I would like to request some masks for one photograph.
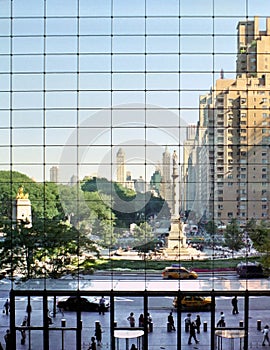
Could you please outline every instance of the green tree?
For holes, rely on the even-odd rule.
[[[119,184],[114,182],[111,182],[104,178],[97,178],[95,177],[90,179],[85,179],[81,187],[83,191],[90,192],[98,192],[100,196],[107,205],[107,206],[112,208],[112,210],[115,215],[115,226],[123,228],[129,228],[130,224],[134,223],[139,224],[151,216],[155,216],[159,215],[165,217],[170,217],[170,210],[166,201],[159,197],[154,196],[151,192],[142,193],[138,193]]]
[[[218,227],[214,220],[211,220],[207,222],[205,226],[205,230],[211,235],[215,235],[217,233],[218,229]]]
[[[135,227],[134,230],[133,234],[135,241],[134,243],[141,243],[145,242],[145,243],[150,241],[154,238],[154,234],[152,231],[152,227],[146,222],[142,222],[140,225]]]
[[[84,266],[85,261],[89,258],[94,259],[94,255],[98,257],[99,253],[97,245],[87,237],[84,232],[75,229],[75,227],[62,222],[58,222],[54,220],[37,220],[30,229],[23,227],[23,225],[18,225],[14,227],[6,225],[4,229],[5,235],[5,239],[0,242],[1,257],[0,264],[1,269],[10,271],[10,275],[23,275],[26,279],[34,277],[46,276],[56,278],[68,272],[76,271]]]
[[[263,250],[265,244],[268,239],[268,231],[269,229],[264,221],[259,224],[258,225],[255,219],[251,219],[247,224],[245,229],[249,236],[253,242],[254,246],[257,250]]]
[[[258,224],[254,219],[249,221],[247,225],[246,230],[248,232],[249,236],[253,243],[255,249],[261,253],[262,253],[261,261],[264,266],[269,268],[270,266],[270,228],[268,223],[263,221]]]
[[[12,206],[19,188],[20,186],[24,186],[24,193],[28,193],[32,208],[32,217],[34,221],[37,218],[48,218],[50,219],[60,214],[59,213],[60,204],[59,200],[57,186],[52,183],[37,183],[25,175],[15,171],[0,171],[0,218],[12,219]]]
[[[237,251],[243,247],[244,245],[242,237],[242,233],[240,229],[239,225],[236,219],[232,219],[232,220],[227,226],[224,233],[225,243],[229,248],[230,249],[234,251]]]

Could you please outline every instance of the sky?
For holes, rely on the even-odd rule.
[[[134,178],[141,176],[149,181],[150,176],[161,161],[166,145],[172,153],[175,148],[181,158],[187,125],[196,123],[198,119],[198,106],[199,96],[208,92],[223,68],[226,78],[234,78],[237,40],[236,35],[237,24],[240,20],[251,19],[256,15],[261,16],[262,30],[267,9],[267,0],[240,0],[236,1],[206,0],[132,0],[97,1],[93,0],[46,0],[45,6],[43,0],[0,0],[0,77],[1,81],[0,104],[0,169],[20,171],[41,182],[49,179],[49,169],[54,165],[60,168],[60,181],[68,181],[73,174],[80,178],[95,174],[115,179],[115,155],[121,146],[125,151],[128,169]]]

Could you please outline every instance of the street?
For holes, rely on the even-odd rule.
[[[164,292],[164,296],[150,297],[148,303],[149,308],[153,321],[153,332],[148,334],[149,338],[149,349],[175,349],[177,341],[177,332],[167,333],[167,317],[172,308],[173,297],[167,296]],[[66,319],[66,328],[76,328],[76,312],[64,312],[64,316],[57,314],[50,328],[50,349],[57,350],[72,350],[76,348],[76,337],[75,330],[65,330],[59,329],[62,319]],[[270,297],[251,297],[249,310],[249,340],[250,348],[261,348],[262,334],[257,329],[257,320],[261,320],[262,326],[270,322],[269,312],[270,304]],[[103,315],[93,312],[82,312],[82,349],[88,349],[90,340],[94,333],[96,321],[100,321],[103,330],[102,337],[102,349],[110,349],[110,311]],[[130,312],[134,312],[137,327],[140,313],[143,313],[143,297],[115,297],[115,315],[114,319],[118,327],[130,327],[127,318]],[[222,310],[225,314],[226,327],[239,327],[239,322],[243,320],[244,299],[239,296],[239,314],[232,315],[231,297],[222,296],[216,299],[216,308],[215,317],[216,323]],[[182,344],[181,349],[209,349],[210,339],[210,312],[200,312],[202,323],[207,322],[207,332],[203,332],[203,325],[198,336],[200,343],[195,346],[187,345],[189,334],[184,331],[183,320],[187,312],[182,314],[182,323],[181,334]],[[20,333],[17,331],[17,349],[42,350],[42,331],[36,330],[26,334],[26,345],[20,345]],[[31,326],[42,326],[42,297],[31,297],[32,312],[31,321]],[[205,290],[210,290],[212,285],[211,276],[205,275],[197,281],[181,281],[186,288],[190,290],[197,286],[203,286]],[[16,297],[16,326],[20,325],[26,313],[27,297]],[[219,284],[230,288],[231,284],[242,286],[242,281],[237,280],[233,274],[220,277]],[[4,342],[3,337],[5,332],[9,327],[9,317],[2,313],[0,320],[0,341]],[[64,281],[53,281],[55,289],[69,289],[74,286],[74,281],[66,280]],[[92,287],[99,283],[106,284],[111,276],[92,276],[92,281],[87,283]],[[156,283],[163,288],[177,285],[177,281],[163,281],[154,276],[150,282]],[[8,295],[9,288],[5,281],[1,281],[0,301],[3,305]],[[133,282],[145,284],[143,280],[138,281],[135,276],[127,276],[121,280],[127,287],[134,286]],[[264,288],[268,280],[252,280],[252,285],[258,288]],[[124,340],[119,340],[119,349],[126,349],[126,344]],[[115,276],[114,285],[120,284],[120,276]],[[53,309],[53,299],[49,297],[49,310]],[[177,326],[177,312],[173,309],[173,317]],[[194,320],[198,312],[192,312],[192,317]],[[84,288],[88,289],[85,283]],[[218,285],[215,279],[216,287]]]

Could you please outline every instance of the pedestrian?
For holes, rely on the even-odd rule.
[[[233,307],[232,313],[233,315],[238,314],[239,314],[238,307],[238,300],[236,295],[232,300],[231,302]]]
[[[147,316],[147,322],[148,332],[152,332],[153,330],[152,317],[150,313],[148,311]]]
[[[52,319],[49,315],[49,309],[47,309],[47,315],[48,325],[52,325],[53,324]]]
[[[191,315],[192,314],[188,313],[184,320],[185,328],[185,332],[189,332],[189,330],[191,322]]]
[[[9,330],[10,329],[6,330],[6,334],[5,334],[4,338],[6,345],[6,350],[11,350],[11,335]]]
[[[140,327],[144,327],[144,315],[142,314],[140,314],[138,321],[139,328]]]
[[[21,345],[25,345],[26,337],[26,333],[24,329],[22,329],[21,332]]]
[[[29,327],[31,323],[31,316],[32,308],[30,303],[28,303],[26,307],[27,319],[27,326]]]
[[[225,314],[222,312],[220,312],[220,318],[218,322],[217,323],[217,327],[225,327]]]
[[[176,331],[176,329],[174,323],[174,319],[171,311],[168,316],[168,320],[167,318],[168,322],[169,330],[171,331],[173,331],[171,330]]]
[[[21,326],[27,326],[27,316],[25,315],[23,320]]]
[[[101,325],[99,321],[96,321],[95,324],[95,336],[97,341],[97,345],[100,346],[102,341],[102,330]]]
[[[135,344],[132,344],[131,348],[129,349],[132,350],[138,350],[138,349]]]
[[[6,299],[6,301],[4,305],[4,310],[6,315],[8,315],[10,310],[10,304],[9,299]]]
[[[196,317],[195,324],[196,322],[197,334],[201,333],[200,332],[201,320],[200,315],[197,315]]]
[[[135,327],[135,319],[134,314],[132,311],[129,316],[127,318],[128,322],[129,320],[130,326],[131,327]]]
[[[104,296],[102,296],[99,301],[99,312],[100,316],[102,313],[104,316],[105,312],[105,304],[106,300],[105,300]]]
[[[193,344],[191,342],[192,338],[194,339],[196,344],[200,343],[199,342],[199,340],[197,340],[196,335],[196,325],[195,321],[192,321],[190,324],[189,329],[190,327],[190,333],[188,341],[188,345],[189,345]]]
[[[88,349],[89,350],[97,350],[97,345],[95,339],[95,337],[91,337],[91,343]]]
[[[265,346],[265,341],[269,342],[268,343],[268,345],[270,345],[269,336],[269,326],[267,325],[265,325],[264,329],[262,331],[263,335],[263,339],[262,346]]]
[[[23,320],[21,324],[21,326],[27,326],[27,316],[25,315]]]

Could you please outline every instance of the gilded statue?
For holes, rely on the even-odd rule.
[[[29,194],[27,193],[24,194],[24,190],[23,186],[20,186],[17,193],[16,198],[17,199],[27,199],[29,198]]]

